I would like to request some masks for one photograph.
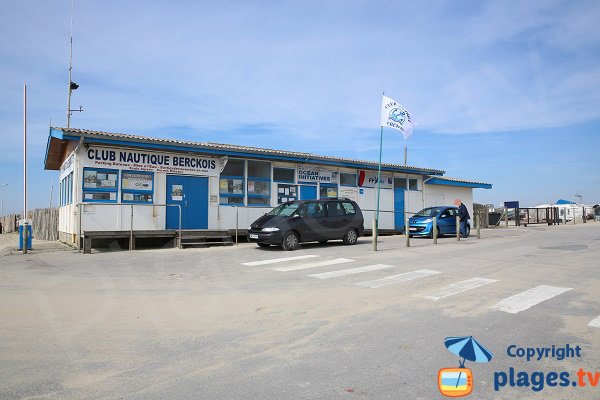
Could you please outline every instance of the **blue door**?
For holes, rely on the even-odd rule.
[[[197,177],[173,175],[167,175],[167,187],[166,192],[167,200],[167,204],[177,204],[181,207],[182,217],[181,225],[182,229],[208,229],[208,203],[209,199],[208,188],[208,177]],[[167,206],[166,229],[177,229],[179,226],[179,207]]]
[[[300,186],[300,199],[303,200],[316,200],[317,198],[317,186],[311,186]]]
[[[394,188],[394,220],[395,224],[394,225],[396,230],[404,230],[405,224],[404,212],[405,194],[405,189],[399,188]]]

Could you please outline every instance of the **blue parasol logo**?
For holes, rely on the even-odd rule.
[[[459,368],[445,368],[440,370],[438,374],[438,386],[441,394],[450,397],[459,397],[469,395],[473,388],[473,381],[471,369],[465,368],[465,364],[466,360],[481,363],[485,363],[491,361],[493,354],[471,336],[463,336],[461,337],[448,337],[444,339],[444,344],[448,350],[462,358],[459,362]]]

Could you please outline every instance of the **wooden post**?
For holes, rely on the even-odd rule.
[[[508,228],[508,210],[509,209],[505,208],[505,213],[504,217],[505,221],[505,227]]]
[[[373,217],[372,224],[372,237],[373,251],[377,251],[377,221],[376,217]]]
[[[432,234],[433,244],[437,244],[438,235],[437,232],[437,218],[435,217],[433,217],[432,228]]]
[[[480,219],[480,215],[476,215],[476,223],[477,239],[479,239],[481,238],[480,231],[481,226]]]
[[[409,225],[409,220],[410,219],[406,218],[405,223],[405,227],[406,243],[406,247],[410,247],[410,242]]]
[[[460,241],[460,220],[458,216],[456,216],[456,240],[459,241]]]

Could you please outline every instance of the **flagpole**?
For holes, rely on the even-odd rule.
[[[374,240],[374,250],[377,251],[378,231],[380,200],[381,173],[382,153],[383,126],[381,126],[380,135],[380,150],[379,155],[378,174],[377,179],[378,183],[377,190],[377,201],[376,212],[375,225],[373,230]]]

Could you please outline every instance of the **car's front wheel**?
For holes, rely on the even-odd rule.
[[[258,246],[261,247],[265,248],[270,246],[270,244],[268,243],[257,243]]]
[[[354,229],[349,229],[344,235],[342,239],[344,244],[349,245],[353,245],[357,243],[358,235],[356,230]]]
[[[282,242],[282,245],[281,245],[284,250],[292,251],[298,249],[300,244],[298,235],[296,233],[292,231],[288,231],[288,232],[284,234]]]

